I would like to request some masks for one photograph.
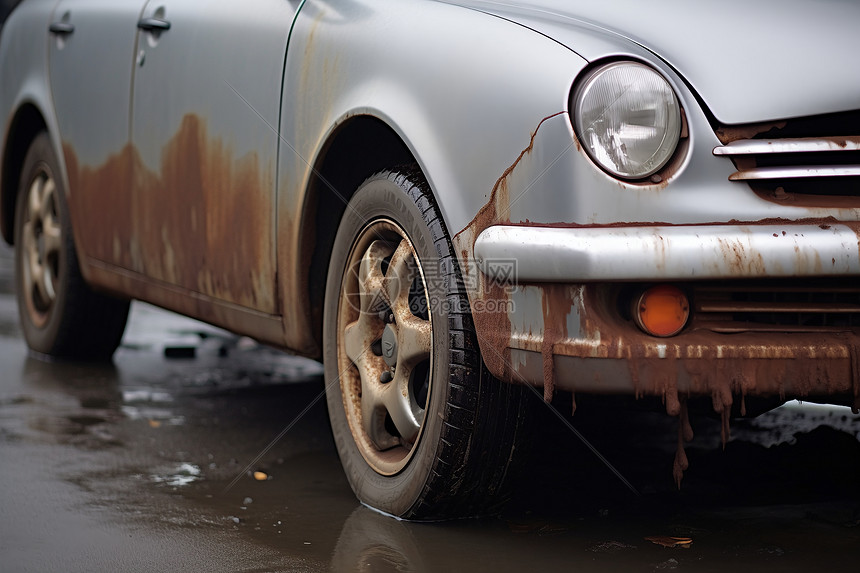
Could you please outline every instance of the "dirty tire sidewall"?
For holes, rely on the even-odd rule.
[[[81,273],[72,231],[71,219],[62,172],[48,134],[42,131],[31,143],[24,161],[16,203],[15,235],[16,287],[21,325],[27,345],[36,353],[53,357],[83,361],[109,361],[121,341],[129,313],[130,301],[93,291],[85,281]],[[34,321],[28,308],[23,269],[24,264],[23,225],[26,213],[29,189],[36,176],[43,171],[53,180],[55,187],[55,207],[60,230],[60,237],[57,258],[57,277],[54,285],[55,297],[43,321]]]
[[[71,237],[68,236],[70,229],[69,216],[63,182],[60,176],[61,172],[54,152],[47,134],[43,133],[36,137],[28,150],[22,171],[16,203],[15,236],[16,249],[15,253],[16,291],[21,325],[29,347],[36,352],[48,355],[55,355],[63,326],[63,314],[67,303],[70,265],[77,265],[73,249],[70,253]],[[58,275],[55,287],[56,297],[47,313],[46,319],[42,325],[36,324],[30,314],[24,286],[24,259],[22,233],[26,212],[29,188],[36,177],[44,170],[53,181],[55,186],[56,203],[61,229],[61,246],[58,256]]]
[[[386,177],[376,177],[367,181],[355,195],[345,213],[336,238],[331,259],[325,299],[324,356],[329,414],[338,451],[349,482],[360,500],[377,509],[396,516],[413,517],[413,507],[419,503],[437,458],[437,450],[443,431],[448,398],[449,334],[445,315],[433,310],[433,347],[434,375],[422,433],[412,457],[404,468],[395,476],[382,476],[367,464],[353,439],[345,413],[339,381],[336,328],[340,285],[353,243],[367,223],[375,219],[386,218],[396,221],[409,237],[422,265],[434,264],[438,258],[433,237],[423,219],[422,213],[401,185]],[[427,293],[431,300],[445,300],[446,293],[440,287],[438,279],[426,283]]]

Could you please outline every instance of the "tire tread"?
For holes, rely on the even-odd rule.
[[[419,167],[411,164],[378,174],[374,178],[386,177],[400,184],[409,183],[407,193],[420,208],[433,237],[442,268],[449,270],[447,277],[449,308],[454,309],[448,316],[449,339],[451,360],[448,367],[456,381],[449,393],[448,416],[442,438],[445,447],[441,448],[432,473],[438,479],[429,479],[408,518],[427,519],[480,516],[497,513],[509,498],[508,476],[521,460],[531,410],[526,389],[521,386],[499,382],[488,371],[482,361],[464,283],[450,238],[438,207]],[[439,472],[445,466],[452,469]]]

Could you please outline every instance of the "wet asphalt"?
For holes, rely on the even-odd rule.
[[[690,466],[679,491],[671,478],[677,426],[653,401],[619,401],[578,396],[576,416],[570,416],[570,397],[558,396],[554,412],[536,401],[537,418],[531,455],[503,516],[427,525],[395,521],[358,504],[343,476],[328,427],[320,365],[137,302],[124,339],[110,366],[50,362],[28,354],[17,323],[11,250],[0,246],[0,571],[531,571],[857,571],[860,566],[860,418],[848,409],[792,403],[757,419],[732,422],[732,440],[722,449],[718,421],[703,408],[691,418],[696,437],[687,450]],[[673,536],[692,541],[685,546],[665,547]],[[606,463],[585,446],[577,434],[589,441]]]

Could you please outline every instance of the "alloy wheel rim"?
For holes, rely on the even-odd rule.
[[[27,308],[34,326],[43,327],[56,301],[62,239],[62,232],[57,203],[57,188],[53,179],[43,167],[33,179],[28,189],[22,225],[21,245],[22,261],[21,267],[23,293]]]
[[[353,245],[341,287],[337,330],[339,377],[346,417],[354,440],[365,460],[380,475],[394,475],[405,467],[414,453],[423,429],[430,395],[433,370],[432,347],[432,319],[429,311],[426,281],[423,269],[411,241],[399,225],[388,219],[381,219],[366,225]]]

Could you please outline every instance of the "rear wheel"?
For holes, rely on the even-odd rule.
[[[418,168],[413,167],[374,175],[363,184],[351,200],[339,228],[330,263],[325,302],[324,349],[328,407],[338,451],[351,486],[362,502],[392,515],[412,519],[430,519],[478,515],[494,511],[505,499],[505,479],[512,466],[526,420],[525,389],[497,382],[483,367],[466,295],[451,243],[433,198]]]
[[[128,314],[129,302],[95,293],[85,284],[81,276],[71,231],[70,218],[57,160],[47,134],[43,133],[34,139],[26,155],[18,193],[15,225],[16,265],[16,286],[20,318],[25,338],[30,348],[39,353],[59,357],[84,360],[109,359],[120,342]]]

